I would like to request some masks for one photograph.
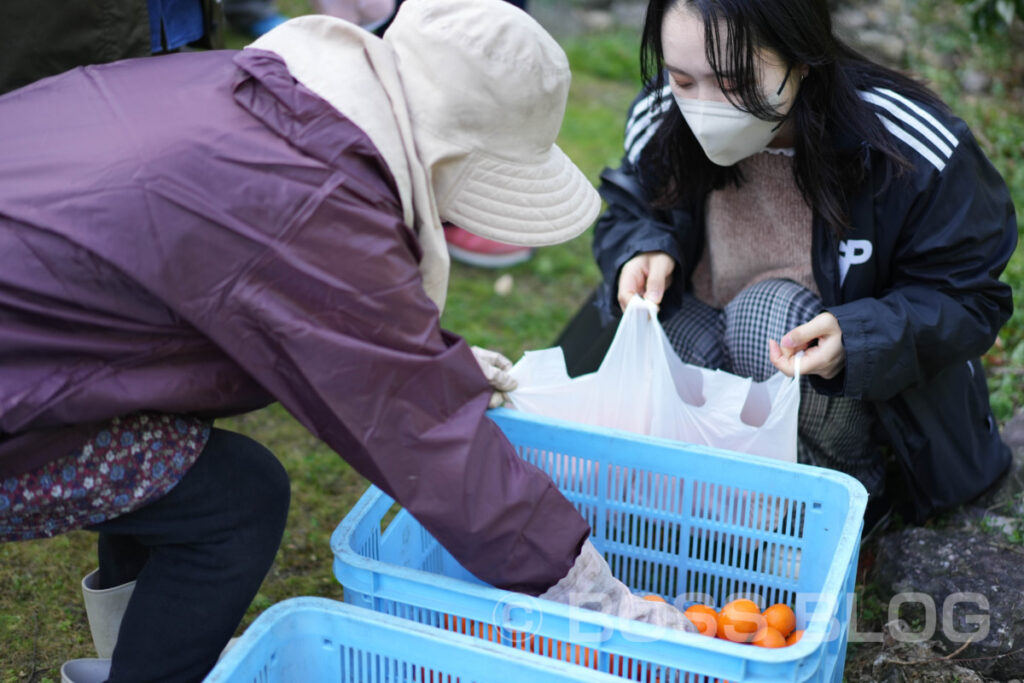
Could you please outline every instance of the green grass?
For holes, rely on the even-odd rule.
[[[95,566],[94,536],[78,531],[52,540],[0,544],[0,683],[59,681],[58,667],[65,659],[91,656],[91,644],[77,581]],[[515,360],[524,350],[549,346],[598,281],[588,233],[569,243],[540,249],[531,261],[509,269],[486,271],[454,265],[443,324],[472,343],[499,350]],[[267,445],[280,457],[292,479],[292,508],[284,540],[272,569],[243,622],[242,628],[271,604],[295,595],[342,596],[331,570],[329,535],[367,484],[336,455],[311,436],[277,405],[218,425],[246,433]],[[636,91],[636,36],[622,32],[563,40],[575,73],[560,144],[595,183],[603,166],[619,162],[624,112]],[[988,154],[1010,183],[1019,215],[1024,207],[1024,112],[1010,91],[1012,80],[985,96],[960,97],[952,75],[916,59],[910,65],[927,77],[978,133]],[[933,48],[957,55],[959,71],[971,64],[1000,73],[1015,73],[1014,54],[1021,54],[996,37],[976,50],[969,34],[956,26],[960,20],[933,2],[922,4]],[[993,402],[1002,421],[1021,405],[1021,371],[1024,366],[1024,318],[1018,310],[987,359],[992,379]],[[1024,262],[1018,250],[1005,276],[1019,300],[1024,290]],[[493,282],[503,274],[511,275],[515,284],[507,296],[496,295]],[[290,14],[303,13],[307,6],[298,0],[284,0],[281,7]],[[240,36],[230,36],[232,47],[246,43]]]

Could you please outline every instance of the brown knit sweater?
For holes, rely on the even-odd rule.
[[[760,152],[738,163],[746,181],[738,188],[731,186],[711,193],[707,199],[705,249],[692,277],[695,297],[716,308],[722,308],[745,288],[767,279],[790,279],[819,294],[813,275],[811,263],[812,212],[799,191],[793,173],[793,156],[777,152]]]

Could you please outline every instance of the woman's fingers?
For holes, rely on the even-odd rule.
[[[621,308],[625,310],[630,299],[635,295],[640,295],[656,305],[660,305],[665,292],[671,281],[671,275],[675,265],[674,261],[666,252],[644,252],[626,262],[620,271],[617,299]]]
[[[831,313],[825,312],[817,316],[810,321],[795,328],[782,337],[781,347],[791,355],[797,351],[806,348],[813,341],[820,338],[841,334],[837,319]]]
[[[845,348],[842,342],[842,333],[837,320],[831,313],[825,312],[785,334],[779,342],[769,339],[769,357],[775,367],[788,376],[793,376],[795,372],[795,354],[802,350],[805,354],[801,362],[801,374],[816,375],[829,379],[838,375],[845,367]]]
[[[617,299],[622,310],[625,311],[629,301],[634,295],[642,293],[644,290],[646,282],[646,275],[639,260],[639,256],[627,262],[623,267],[620,273]]]
[[[651,255],[649,262],[649,269],[644,296],[650,302],[660,306],[665,291],[670,284],[671,274],[675,264],[671,257],[661,252],[656,252]]]

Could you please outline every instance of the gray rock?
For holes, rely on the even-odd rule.
[[[991,489],[971,504],[975,507],[982,508],[997,515],[1024,516],[1024,413],[1018,413],[1002,428],[1001,437],[1014,455],[1007,475]]]
[[[868,21],[873,26],[885,30],[889,28],[891,24],[891,15],[881,6],[874,5],[864,7],[863,10]]]
[[[616,29],[634,30],[639,32],[642,27],[647,5],[634,0],[611,2],[605,0],[531,0],[529,7],[530,14],[556,38],[563,38]]]
[[[929,65],[939,69],[950,70],[956,68],[956,60],[954,56],[951,52],[939,52],[926,45],[927,46],[919,46],[916,55]]]
[[[867,28],[869,21],[867,13],[860,9],[855,7],[845,7],[833,13],[833,22],[837,30],[844,31],[856,31]]]
[[[611,30],[615,25],[615,20],[612,12],[604,9],[580,9],[577,14],[580,22],[586,32],[603,32]]]
[[[951,528],[940,529],[912,527],[884,536],[879,542],[873,580],[885,597],[893,596],[889,607],[907,602],[897,616],[914,620],[921,636],[931,636],[932,647],[951,658],[942,661],[948,666],[962,666],[985,676],[1005,680],[1021,677],[1024,669],[1024,574],[1024,547],[1009,544],[1000,532],[983,532],[975,522],[978,512],[964,514],[953,519]],[[928,633],[930,623],[934,634]]]
[[[552,0],[533,1],[529,5],[529,12],[547,31],[557,38],[562,38],[579,35],[583,31],[576,14],[580,8],[574,3]]]
[[[1003,429],[1001,434],[1004,441],[1011,449],[1020,449],[1024,448],[1024,410],[1014,415],[1006,424]]]
[[[645,21],[646,13],[646,3],[640,2],[617,2],[614,6],[612,11],[618,28],[627,28],[639,31],[642,30]]]
[[[906,50],[906,42],[898,36],[880,30],[866,29],[855,33],[853,40],[867,55],[891,64],[897,64],[903,61]]]
[[[909,9],[907,0],[881,0],[881,5],[891,16],[906,15]]]
[[[986,73],[972,68],[967,68],[960,76],[961,85],[965,92],[972,94],[980,93],[987,90],[991,81],[990,77]]]
[[[944,659],[942,654],[935,651],[929,642],[914,642],[906,637],[913,638],[913,630],[902,620],[897,620],[886,625],[884,640],[880,652],[871,664],[871,681],[904,682],[908,681],[935,683],[985,683],[984,678],[975,672]]]

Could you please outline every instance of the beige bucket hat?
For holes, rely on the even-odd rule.
[[[555,143],[564,115],[570,81],[569,61],[556,41],[527,13],[501,0],[406,0],[383,38],[394,51],[413,127],[417,153],[429,169],[441,219],[486,238],[526,246],[553,244],[574,238],[594,222],[600,208],[600,198],[591,183]]]

